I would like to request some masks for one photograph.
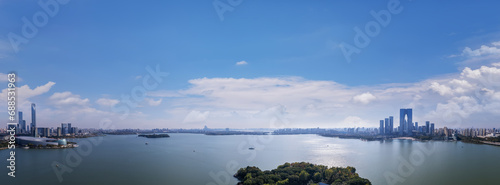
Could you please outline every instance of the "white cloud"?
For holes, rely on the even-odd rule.
[[[235,63],[237,64],[235,65],[245,65],[249,64],[245,61],[240,61]]]
[[[149,106],[157,106],[161,104],[162,100],[161,98],[157,100],[155,100],[151,98],[145,98],[144,100],[146,101]]]
[[[64,92],[57,92],[52,95],[49,99],[52,102],[50,103],[58,106],[65,105],[77,105],[81,106],[86,105],[89,103],[89,99],[87,98],[84,99],[80,98],[80,95],[75,95],[68,91]]]
[[[32,89],[27,85],[25,85],[18,87],[16,92],[17,94],[17,105],[18,105],[17,109],[21,111],[25,110],[29,110],[30,104],[32,103],[32,99],[34,99],[43,94],[47,93],[52,87],[52,86],[56,84],[53,82],[49,82],[45,84]],[[1,91],[0,96],[0,104],[1,104],[5,105],[7,101],[7,92],[8,92],[7,88],[6,88]],[[1,113],[5,110],[0,110]]]
[[[500,46],[500,41],[496,42],[493,42],[492,45],[493,46],[481,45],[480,48],[474,49],[474,50],[469,47],[465,47],[465,49],[463,50],[461,55],[463,56],[472,57],[476,57],[488,55],[499,55],[500,53],[500,48],[496,47],[499,46]],[[452,57],[455,56],[457,55],[452,55]]]
[[[185,96],[176,91],[168,90],[160,90],[156,91],[146,92],[147,96],[156,97],[163,97],[168,98],[177,97],[181,97]]]
[[[120,101],[115,99],[101,98],[97,100],[96,103],[102,106],[107,106],[111,107],[119,103]]]
[[[17,88],[18,100],[23,101],[27,101],[29,98],[37,96],[45,93],[49,91],[55,83],[53,82],[49,82],[46,84],[41,86],[35,87],[37,88],[31,89],[28,85],[24,85],[22,86]],[[6,101],[7,97],[7,88],[6,88],[4,89],[3,89],[0,95],[0,97],[5,97],[0,100],[1,101]]]
[[[442,85],[437,82],[432,82],[429,88],[435,91],[436,92],[437,92],[442,96],[448,95],[452,95],[453,93],[452,89],[450,87],[443,85]]]
[[[203,112],[194,110],[185,116],[183,123],[200,122],[204,122],[208,117],[210,113],[210,111],[205,111]]]
[[[365,93],[357,95],[353,97],[353,101],[356,102],[364,104],[367,104],[376,99],[376,97],[369,92],[365,92]]]
[[[493,125],[489,120],[478,121],[483,116],[500,118],[495,112],[500,112],[500,68],[495,65],[490,65],[473,69],[465,67],[461,73],[434,78],[415,83],[403,84],[385,84],[369,86],[355,87],[346,86],[330,81],[322,81],[308,80],[298,77],[281,77],[271,78],[267,77],[250,79],[244,78],[203,78],[190,80],[191,88],[179,91],[185,97],[174,99],[168,103],[175,107],[183,107],[188,109],[201,108],[210,112],[210,118],[207,123],[219,124],[230,123],[234,125],[252,125],[252,127],[268,127],[273,115],[285,115],[293,123],[289,126],[307,127],[312,126],[336,127],[353,126],[349,123],[358,122],[362,125],[376,127],[379,120],[389,116],[394,116],[397,122],[399,108],[410,107],[414,108],[414,120],[421,122],[428,120],[434,122],[439,126],[455,126],[472,121],[478,125]],[[192,116],[201,114],[203,112],[194,112]],[[277,114],[273,112],[281,112],[284,114]],[[353,117],[352,113],[359,114]],[[237,111],[237,116],[233,113]]]

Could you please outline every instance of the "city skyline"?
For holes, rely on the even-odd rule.
[[[408,133],[414,132],[418,132],[431,134],[434,129],[435,123],[431,123],[430,121],[425,121],[425,126],[418,126],[418,122],[412,122],[413,108],[400,108],[400,120],[404,116],[404,121],[402,122],[400,121],[400,126],[394,127],[394,116],[389,116],[380,121],[379,127],[374,126],[362,127],[322,127],[322,129],[340,129],[361,128],[372,129],[370,128],[378,129],[377,133],[384,135],[392,135],[396,133],[401,136],[414,136]],[[36,124],[31,124],[32,126],[27,126],[25,121],[23,118],[23,112],[18,110],[19,117],[17,125],[17,130],[22,133],[26,134],[25,130],[29,130],[32,136],[34,133],[33,126],[37,132],[39,128],[40,129],[50,129],[52,133],[56,133],[60,132],[64,135],[70,133],[76,133],[71,129],[73,128],[77,130],[79,129],[71,126],[71,123],[60,123],[61,127],[37,127]],[[457,128],[449,127],[455,129],[480,129],[491,128],[496,129],[495,125],[494,127],[485,127],[481,128],[475,127],[455,127]],[[35,102],[31,104],[32,110],[32,115],[31,120],[36,122],[36,111],[32,108],[36,106]],[[281,127],[271,128],[248,127],[242,129],[278,129]],[[321,127],[287,127],[293,129],[302,129],[319,128]],[[123,128],[115,129],[113,130],[128,129],[140,129],[138,128],[134,128]],[[214,129],[236,129],[227,127],[225,128],[219,127]],[[158,128],[152,128],[153,130],[158,129],[169,129],[168,127]],[[204,130],[208,129],[207,125],[203,125]],[[185,128],[177,128],[171,127],[171,129],[187,129]],[[89,127],[83,129],[97,129]],[[190,129],[200,129],[198,128],[187,128]],[[448,126],[443,125],[444,129]],[[404,126],[401,130],[401,124]]]
[[[43,27],[37,27],[36,35],[14,48],[8,34],[23,35],[24,17],[32,18],[35,13],[47,11],[35,2],[3,2],[0,8],[5,10],[5,26],[0,29],[0,86],[0,103],[6,104],[6,74],[14,70],[18,75],[18,108],[28,113],[31,103],[37,102],[37,124],[56,127],[59,123],[78,123],[80,127],[98,128],[101,121],[110,119],[115,128],[199,128],[204,125],[220,128],[270,128],[274,119],[286,120],[289,127],[318,127],[329,128],[352,127],[376,127],[381,117],[402,107],[412,107],[419,110],[413,120],[428,120],[452,127],[494,127],[500,116],[500,28],[490,22],[499,22],[500,18],[488,15],[496,13],[495,2],[423,2],[419,1],[401,2],[398,14],[392,13],[390,19],[382,16],[387,11],[387,2],[369,2],[361,4],[352,2],[304,2],[288,3],[278,16],[273,7],[278,6],[277,2],[254,2],[241,4],[232,12],[225,12],[223,22],[211,2],[163,2],[159,5],[122,2],[120,11],[113,9],[114,3],[93,1],[61,4],[56,14]],[[353,53],[347,62],[343,48],[349,45],[361,50]],[[365,25],[380,25],[380,33],[366,32]],[[453,6],[446,16],[434,17],[444,6]],[[357,47],[355,40],[363,37],[369,39],[364,47]],[[81,16],[81,11],[92,8],[93,16]],[[0,110],[0,119],[6,119],[5,110]],[[394,122],[399,123],[399,117],[395,112]],[[455,24],[442,25],[443,21]],[[34,26],[33,19],[26,20]]]

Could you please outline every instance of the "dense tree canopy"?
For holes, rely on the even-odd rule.
[[[253,166],[249,166],[245,168],[240,168],[234,176],[240,181],[238,185],[297,185],[316,184],[320,182],[333,185],[371,185],[371,182],[367,179],[362,178],[356,173],[356,169],[353,167],[340,168],[342,167],[333,167],[329,168],[323,165],[316,165],[304,162],[298,163],[286,163],[277,167],[277,169],[262,171],[258,168]]]

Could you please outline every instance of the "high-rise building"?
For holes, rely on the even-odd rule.
[[[389,119],[387,118],[383,119],[385,120],[384,128],[384,132],[387,136],[389,133]]]
[[[431,123],[430,130],[430,135],[433,135],[434,129],[434,123]]]
[[[401,109],[400,110],[400,128],[399,133],[400,131],[400,135],[407,135],[411,134],[411,131],[410,126],[413,124],[412,119],[412,110],[411,108],[403,109],[405,108]]]
[[[68,135],[68,124],[66,123],[61,123],[62,134],[64,137],[67,133]]]
[[[430,134],[430,121],[426,121],[426,125],[425,130],[426,128],[425,132],[426,134]]]
[[[22,129],[23,127],[22,133],[27,133],[28,129],[27,127],[28,127],[26,124],[26,120],[22,120]]]
[[[57,127],[57,135],[58,137],[62,136],[62,131],[61,127]]]
[[[49,137],[50,135],[50,129],[48,128],[37,128],[39,136],[44,137]]]
[[[393,119],[394,121],[393,116],[389,116],[389,130],[388,128],[389,133],[388,134],[392,135],[394,126],[393,121]]]
[[[32,135],[35,137],[38,137],[38,132],[36,125],[36,107],[35,103],[32,103],[31,106],[31,115],[32,119],[31,126],[30,126],[32,131]]]
[[[72,130],[73,132],[71,125],[71,123],[67,123],[68,125],[68,134],[72,134],[73,133]]]
[[[23,118],[23,112],[20,111],[18,112],[19,116],[18,123],[18,127],[17,132],[20,133],[24,133],[26,128],[24,127],[26,127],[23,121],[24,121]]]
[[[418,122],[415,122],[414,131],[415,129],[418,133],[419,131]]]
[[[384,135],[384,120],[380,120],[379,134],[382,135]]]

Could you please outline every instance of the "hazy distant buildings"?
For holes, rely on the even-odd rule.
[[[389,118],[385,118],[384,120],[380,120],[379,133],[381,135],[392,135],[393,131],[393,116],[389,116]]]
[[[385,131],[384,133],[384,120],[380,120],[379,134],[382,135],[384,135]]]
[[[415,130],[418,134],[419,130],[418,122],[415,122],[414,130]]]

